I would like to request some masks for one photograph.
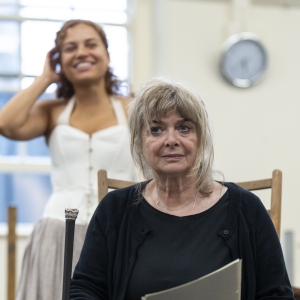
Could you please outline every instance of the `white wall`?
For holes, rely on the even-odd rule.
[[[227,181],[240,181],[270,177],[273,169],[282,169],[283,178],[282,231],[293,230],[295,238],[294,257],[294,284],[300,287],[300,224],[299,217],[300,205],[298,189],[298,177],[300,145],[300,72],[300,6],[273,5],[271,1],[267,1],[270,5],[251,4],[247,11],[248,19],[248,30],[258,34],[266,48],[269,56],[269,65],[266,78],[257,86],[247,89],[240,89],[232,87],[223,80],[219,72],[218,67],[221,46],[230,31],[229,23],[232,19],[231,1],[161,0],[137,0],[137,14],[132,27],[136,53],[133,72],[132,85],[136,90],[141,83],[155,75],[166,75],[175,76],[188,82],[199,90],[208,106],[214,127],[216,166],[224,173]]]

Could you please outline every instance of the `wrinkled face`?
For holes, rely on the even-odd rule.
[[[63,41],[61,49],[61,67],[62,71],[69,81],[74,84],[79,83],[84,83],[92,81],[98,81],[104,78],[109,66],[109,62],[110,62],[108,53],[97,31],[91,26],[84,24],[79,24],[68,29],[65,39]]]
[[[197,140],[196,127],[191,121],[187,120],[175,113],[170,113],[169,115],[158,120],[152,120],[150,127],[150,132],[145,125],[142,131],[142,154],[146,162],[150,166],[154,173],[165,176],[172,175],[184,176],[188,175],[191,170],[195,165],[197,152]]]

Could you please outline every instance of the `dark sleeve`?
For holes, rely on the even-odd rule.
[[[287,300],[294,299],[285,264],[281,246],[279,239],[272,221],[264,206],[258,198],[256,204],[256,208],[254,216],[255,218],[255,230],[256,258],[257,256],[255,270],[256,268],[256,299],[264,300],[271,299],[275,300],[283,299]]]
[[[70,299],[77,299],[75,300],[85,299],[102,300],[109,299],[108,292],[108,262],[107,239],[105,231],[107,217],[105,213],[105,207],[101,211],[102,202],[104,205],[104,198],[96,210],[89,224],[84,244],[81,253],[79,261],[75,269],[71,283],[71,294]]]

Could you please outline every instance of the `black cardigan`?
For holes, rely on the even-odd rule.
[[[75,269],[71,285],[71,299],[78,299],[124,300],[128,283],[135,261],[139,245],[146,239],[150,230],[143,220],[139,212],[136,186],[125,188],[108,193],[99,205],[91,219],[79,261]],[[228,214],[225,221],[219,231],[219,235],[229,247],[232,255],[232,260],[239,258],[243,260],[242,283],[242,299],[246,300],[286,299],[284,300],[294,299],[293,294],[286,270],[280,243],[272,222],[265,208],[257,196],[232,183],[225,183],[229,190],[230,201]]]

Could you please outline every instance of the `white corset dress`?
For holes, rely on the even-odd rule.
[[[65,207],[77,208],[79,213],[75,224],[87,224],[89,221],[98,203],[97,192],[97,171],[100,169],[105,169],[109,177],[126,180],[134,180],[134,166],[130,152],[130,147],[129,132],[125,115],[122,104],[119,100],[111,97],[112,105],[118,121],[118,125],[101,130],[90,135],[69,125],[69,119],[75,103],[74,97],[69,101],[66,107],[59,117],[57,123],[50,136],[49,141],[50,154],[52,161],[52,171],[51,175],[53,188],[53,192],[45,208],[43,217],[65,220]]]

